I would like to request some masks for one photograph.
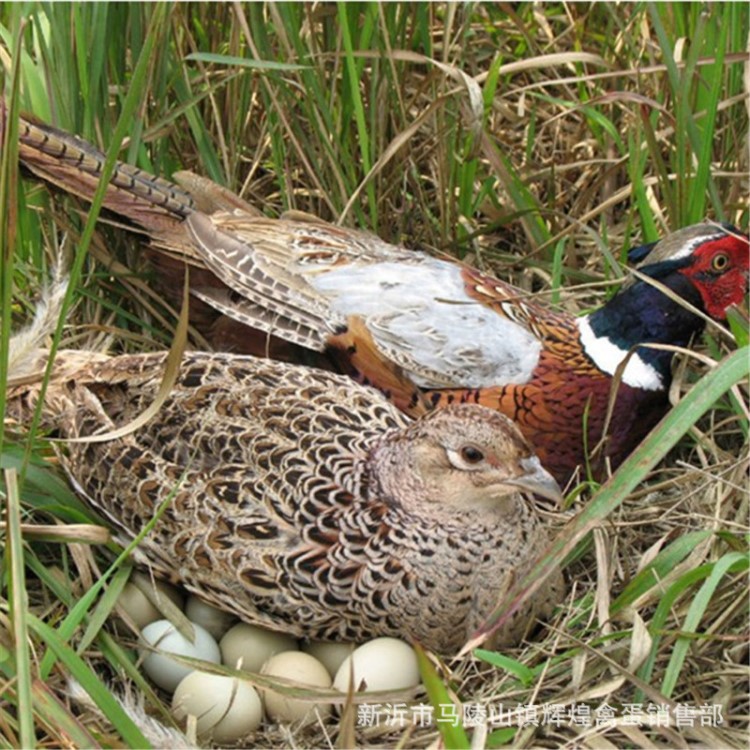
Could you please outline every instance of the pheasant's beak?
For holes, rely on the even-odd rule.
[[[505,481],[506,484],[517,486],[525,490],[553,501],[562,505],[563,496],[557,481],[542,466],[538,458],[534,456],[520,461],[524,474]]]

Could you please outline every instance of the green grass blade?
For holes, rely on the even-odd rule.
[[[129,566],[124,565],[116,569],[107,588],[98,602],[94,612],[89,616],[86,629],[83,634],[77,647],[78,654],[82,653],[94,640],[109,617],[116,604],[117,600],[131,573]]]
[[[5,416],[8,374],[8,364],[15,255],[16,246],[18,175],[18,111],[20,82],[19,51],[23,27],[20,23],[13,45],[14,55],[10,72],[10,86],[5,99],[0,101],[0,118],[2,118],[2,153],[0,157],[0,415]],[[4,430],[0,434],[0,455],[3,451]]]
[[[525,665],[518,661],[497,652],[480,649],[475,649],[473,653],[476,657],[492,665],[500,668],[514,675],[524,686],[528,686],[532,684],[535,678],[534,672]]]
[[[123,708],[115,699],[110,691],[79,655],[60,636],[58,632],[31,614],[29,621],[30,627],[49,648],[77,681],[113,725],[126,744],[133,748],[149,748],[150,744]]]
[[[34,707],[32,695],[33,678],[29,650],[28,625],[28,599],[25,582],[25,568],[24,551],[21,530],[21,512],[16,471],[8,468],[5,472],[7,540],[6,551],[7,561],[6,568],[9,572],[10,610],[10,619],[13,629],[16,690],[18,710],[19,737],[23,748],[31,748],[36,746],[36,737],[34,729]]]
[[[294,72],[309,68],[311,66],[268,60],[260,60],[220,54],[216,53],[201,52],[189,54],[185,59],[189,61],[198,61],[218,64],[228,66],[233,66],[268,71],[275,71]]]
[[[519,727],[508,727],[494,730],[488,734],[486,741],[486,748],[497,748],[509,745],[519,732]]]
[[[687,533],[677,539],[663,550],[659,552],[653,560],[631,580],[622,592],[612,603],[609,611],[614,614],[629,606],[635,601],[656,585],[697,547],[702,542],[711,537],[712,532],[707,530]]]
[[[92,736],[62,702],[57,698],[48,685],[37,679],[33,685],[33,694],[36,710],[36,714],[51,735],[64,737],[70,743],[69,747],[86,748],[93,748],[98,746],[96,742]]]
[[[705,217],[707,193],[711,183],[711,173],[715,144],[715,128],[719,101],[723,88],[720,83],[724,72],[724,62],[728,31],[726,14],[717,9],[725,18],[725,22],[719,24],[719,42],[712,48],[716,59],[711,66],[702,70],[702,77],[706,78],[709,95],[705,104],[705,115],[701,118],[699,127],[696,124],[696,141],[694,146],[697,165],[694,183],[694,188],[690,192],[686,218],[686,224],[700,221]],[[723,206],[719,203],[715,205],[718,219],[724,219]]]
[[[372,164],[370,141],[364,105],[360,92],[360,78],[357,61],[354,55],[354,47],[349,19],[350,8],[347,3],[338,2],[338,13],[345,53],[345,62],[349,87],[349,93],[359,140],[359,152],[362,164],[362,171],[365,175],[370,171]],[[377,206],[372,182],[368,182],[366,187],[370,213],[370,218],[373,230],[377,229]]]
[[[680,596],[694,585],[710,576],[714,568],[713,563],[708,563],[699,566],[680,577],[671,585],[667,589],[662,596],[649,624],[649,628],[653,640],[650,654],[638,671],[638,676],[643,682],[651,684],[654,670],[660,657],[666,622],[672,614],[672,609]],[[634,700],[637,702],[643,700],[644,692],[640,689],[636,694]]]
[[[730,572],[734,574],[746,572],[750,566],[750,559],[747,553],[732,552],[725,555],[713,564],[710,574],[691,603],[681,630],[685,633],[696,633],[701,620],[711,602],[713,594],[726,574]],[[666,670],[661,690],[662,694],[670,698],[678,682],[692,639],[687,637],[679,637],[676,643]]]
[[[33,456],[30,463],[24,464],[24,451],[19,445],[6,445],[5,451],[0,457],[0,469],[14,468],[19,472],[25,467],[25,480],[22,488],[24,503],[32,508],[45,509],[54,513],[58,518],[74,523],[86,523],[91,521],[93,515],[70,489],[69,485],[50,469],[50,465],[37,456]]]
[[[742,314],[738,308],[730,308],[727,312],[727,321],[739,347],[746,347],[750,342],[750,326],[748,326],[748,318],[746,313]]]
[[[422,680],[431,704],[434,709],[434,720],[440,733],[446,750],[458,750],[472,746],[462,725],[460,707],[456,706],[432,663],[420,646],[415,645]]]

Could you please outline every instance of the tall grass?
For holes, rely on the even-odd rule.
[[[148,271],[137,243],[113,229],[101,229],[68,198],[53,199],[33,182],[17,181],[13,124],[18,108],[94,142],[109,154],[161,175],[188,168],[229,187],[273,217],[294,208],[376,232],[388,241],[453,254],[578,310],[598,304],[613,288],[574,284],[618,279],[627,246],[708,217],[748,225],[748,122],[743,77],[750,15],[744,3],[558,4],[296,3],[274,4],[4,4],[0,10],[0,42],[7,123],[0,157],[1,349],[6,352],[10,330],[31,318],[38,289],[56,262],[72,268],[71,307],[57,341],[134,350],[168,345],[177,315],[147,292]],[[559,544],[571,554],[573,593],[544,640],[515,651],[441,666],[450,690],[442,691],[431,672],[428,683],[435,700],[571,703],[592,694],[616,704],[645,699],[678,702],[723,701],[729,720],[720,728],[601,729],[602,742],[618,746],[699,742],[708,746],[741,746],[748,726],[739,669],[744,667],[742,602],[746,602],[747,506],[741,491],[747,458],[746,377],[736,353],[715,378],[733,387],[732,396],[684,408],[667,428],[677,448],[647,484],[642,484],[656,462],[640,454],[601,492]],[[107,680],[133,679],[161,712],[165,708],[134,667],[133,653],[101,626],[127,571],[115,573],[108,590],[75,608],[101,564],[76,524],[95,524],[60,477],[48,442],[13,425],[2,440],[5,553],[0,584],[0,742],[6,746],[109,744],[142,747],[147,740],[109,695]],[[492,744],[579,744],[587,732],[568,726],[500,729],[487,735]],[[65,675],[74,675],[113,726],[65,701]],[[62,541],[36,541],[28,526],[59,523]],[[718,337],[706,349],[716,363],[737,347]],[[409,736],[420,747],[433,742],[436,728]],[[675,388],[691,388],[701,368],[693,366]],[[268,729],[263,742],[280,747],[284,736]],[[367,741],[397,744],[398,736],[385,733]],[[739,316],[735,331],[747,342],[746,320]],[[0,358],[0,387],[8,377],[5,353]],[[460,744],[467,736],[457,729],[445,741]]]

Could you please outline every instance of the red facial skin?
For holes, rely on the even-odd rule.
[[[725,319],[727,307],[741,303],[746,299],[748,291],[748,274],[750,262],[750,246],[747,237],[728,235],[712,242],[708,242],[697,249],[693,257],[693,262],[679,272],[690,279],[702,297],[706,313],[714,319]]]

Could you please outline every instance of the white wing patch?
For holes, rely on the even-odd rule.
[[[459,386],[475,388],[528,382],[539,360],[541,344],[525,326],[507,319],[467,295],[459,266],[423,256],[418,263],[386,262],[364,265],[351,264],[319,273],[306,273],[302,266],[297,267],[317,292],[330,300],[331,310],[344,317],[357,314],[365,321],[376,343],[383,353],[403,367],[419,386],[427,388]]]

